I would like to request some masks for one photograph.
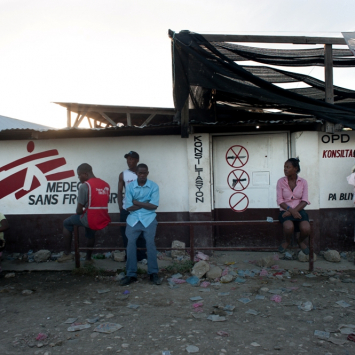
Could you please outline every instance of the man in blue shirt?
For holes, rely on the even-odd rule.
[[[148,265],[148,273],[152,282],[157,285],[161,285],[161,281],[158,275],[157,253],[154,240],[157,226],[156,215],[155,211],[158,207],[159,203],[159,188],[157,184],[152,181],[147,179],[149,173],[147,164],[139,164],[137,167],[137,179],[129,184],[126,191],[126,210],[130,212],[127,218],[126,235],[128,240],[127,251],[126,276],[120,281],[120,285],[125,286],[137,280],[137,251],[136,240],[142,232],[146,242]]]

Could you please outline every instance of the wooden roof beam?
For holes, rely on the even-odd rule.
[[[346,45],[345,39],[342,37],[319,37],[297,36],[278,36],[256,35],[236,35],[214,34],[201,34],[204,38],[210,42],[238,42],[261,43],[274,43],[295,44],[306,45],[323,44]]]
[[[149,124],[152,119],[157,115],[155,114],[151,114],[142,124],[140,127],[140,128],[144,128],[147,124]]]
[[[107,115],[103,112],[96,111],[104,118],[104,119],[114,127],[117,126],[117,123],[116,123]]]

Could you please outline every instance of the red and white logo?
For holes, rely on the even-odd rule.
[[[0,199],[14,193],[17,200],[19,199],[41,186],[40,178],[38,174],[42,173],[47,181],[57,181],[67,179],[75,176],[74,170],[67,170],[54,173],[50,173],[54,170],[65,165],[66,161],[64,157],[51,158],[54,157],[59,156],[58,150],[54,149],[32,154],[36,146],[32,140],[27,145],[27,151],[31,154],[0,167],[0,173],[8,171],[12,174],[0,180]],[[44,158],[48,158],[47,160],[43,161]]]

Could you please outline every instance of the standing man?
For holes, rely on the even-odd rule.
[[[120,281],[120,285],[125,286],[137,280],[137,257],[136,252],[137,248],[136,243],[138,237],[142,232],[146,241],[148,260],[148,273],[152,282],[157,285],[161,285],[161,281],[158,275],[157,253],[154,240],[157,226],[156,214],[155,211],[158,207],[159,203],[159,188],[157,184],[152,181],[147,179],[149,173],[147,164],[139,164],[137,167],[137,180],[130,183],[126,191],[126,208],[129,213],[127,220],[126,235],[128,239],[126,271],[126,276]]]
[[[60,262],[69,261],[74,259],[74,256],[71,251],[72,234],[75,226],[81,226],[85,227],[85,235],[87,239],[87,247],[92,248],[95,243],[95,232],[104,228],[109,224],[111,220],[108,214],[108,204],[110,193],[110,186],[104,181],[94,176],[92,168],[89,164],[83,163],[77,169],[78,178],[82,184],[79,189],[77,206],[76,210],[76,214],[63,221],[63,234],[65,246],[65,250],[63,256],[56,261]],[[88,250],[86,256],[86,262],[92,262],[91,258],[92,250]]]
[[[128,169],[127,169],[120,173],[119,177],[118,188],[118,204],[120,212],[120,222],[126,222],[129,213],[126,208],[125,201],[127,200],[123,196],[123,189],[127,190],[128,185],[133,181],[137,180],[137,176],[136,171],[139,160],[139,153],[131,151],[123,156],[127,161]],[[146,243],[144,238],[141,234],[137,240],[137,248],[146,248]],[[127,249],[127,245],[126,226],[120,227],[125,249]],[[137,250],[137,260],[140,261],[147,258],[146,251],[144,250]]]

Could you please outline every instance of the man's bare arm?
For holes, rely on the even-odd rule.
[[[149,210],[154,210],[158,208],[159,207],[155,205],[148,202],[140,202],[136,200],[133,200],[134,207],[135,206],[136,206],[140,208],[143,208]]]
[[[76,210],[76,214],[81,215],[84,213],[84,206],[82,204],[78,203],[77,206]]]
[[[123,189],[125,185],[123,178],[123,172],[121,172],[119,176],[118,187],[118,194],[117,198],[118,202],[119,210],[122,210],[123,208]]]

